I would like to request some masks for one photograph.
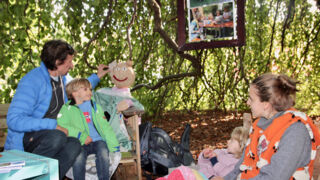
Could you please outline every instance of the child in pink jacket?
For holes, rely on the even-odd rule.
[[[198,170],[201,172],[209,179],[213,177],[218,176],[222,177],[229,173],[234,167],[240,158],[248,138],[248,130],[243,127],[236,127],[232,132],[230,140],[228,140],[228,145],[227,149],[217,149],[213,150],[208,148],[203,150],[200,154],[198,160]]]
[[[198,163],[195,167],[189,166],[190,167],[184,166],[180,166],[174,169],[171,173],[166,176],[156,179],[159,180],[204,180],[212,178],[216,176],[222,177],[232,171],[235,165],[238,161],[242,153],[248,138],[248,130],[244,127],[236,127],[232,132],[230,140],[228,140],[228,149],[218,149],[214,150],[208,148],[203,150],[200,154],[198,159]]]

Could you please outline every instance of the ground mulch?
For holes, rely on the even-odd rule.
[[[242,116],[244,112],[229,112],[225,113],[221,111],[206,110],[208,111],[191,111],[187,112],[179,111],[172,111],[165,113],[160,117],[156,120],[151,117],[146,117],[141,121],[151,121],[155,127],[159,127],[165,130],[171,137],[175,142],[180,142],[180,136],[182,135],[184,128],[187,123],[191,125],[192,129],[190,136],[190,150],[193,155],[195,161],[202,150],[207,147],[218,148],[227,148],[227,142],[233,129],[238,126],[242,126],[243,122]],[[320,116],[314,116],[316,117],[311,117],[316,125],[320,128]]]

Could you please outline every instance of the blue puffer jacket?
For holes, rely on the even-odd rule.
[[[52,87],[50,81],[50,76],[46,67],[42,61],[40,67],[33,69],[22,78],[19,83],[12,101],[8,110],[7,118],[8,132],[6,141],[5,146],[5,150],[16,149],[24,151],[23,144],[23,137],[25,132],[37,131],[42,130],[55,129],[57,125],[56,119],[42,118],[45,114],[49,107],[52,95]],[[100,80],[96,74],[92,74],[88,79],[90,82],[93,88],[98,84]],[[66,78],[64,75],[63,80],[64,86],[66,83]],[[64,100],[67,102],[66,92]]]

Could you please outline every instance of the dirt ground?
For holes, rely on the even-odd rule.
[[[141,121],[151,121],[155,127],[159,127],[165,130],[171,137],[171,138],[177,142],[180,142],[180,137],[182,134],[185,126],[188,122],[192,128],[190,135],[190,149],[195,161],[203,148],[207,147],[218,148],[226,148],[228,140],[232,131],[235,127],[243,125],[243,121],[242,116],[244,112],[233,112],[225,113],[217,111],[207,111],[195,112],[197,111],[187,112],[176,111],[174,112],[169,112],[165,114],[156,121],[151,118],[145,118]],[[320,129],[320,117],[312,117],[315,123]]]

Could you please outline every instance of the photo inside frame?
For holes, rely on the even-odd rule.
[[[234,0],[187,0],[188,18],[188,42],[212,41],[229,40],[237,39],[236,26],[236,19],[237,11],[236,7]]]

